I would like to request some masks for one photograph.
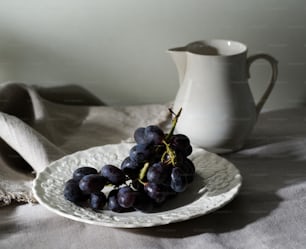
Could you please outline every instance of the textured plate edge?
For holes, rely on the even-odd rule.
[[[120,223],[116,224],[117,223],[104,223],[100,221],[93,221],[85,219],[78,219],[80,218],[74,216],[60,211],[49,206],[42,201],[39,196],[37,196],[35,192],[34,195],[36,199],[37,199],[39,203],[50,211],[62,217],[76,221],[92,225],[108,227],[113,228],[146,228],[165,225],[182,222],[204,216],[214,212],[222,208],[232,201],[236,196],[238,194],[242,184],[242,182],[239,182],[241,183],[235,186],[235,187],[230,190],[234,192],[229,199],[222,203],[222,205],[208,211],[204,214],[197,214],[182,218],[175,219],[171,220],[165,220],[165,222],[155,223],[150,223],[152,224],[147,223],[142,225],[128,224],[124,225]]]
[[[225,161],[233,167],[237,172],[235,177],[239,177],[239,183],[229,190],[227,193],[232,192],[228,199],[225,200],[222,204],[215,208],[209,210],[204,213],[196,213],[196,214],[174,219],[170,220],[164,220],[160,222],[147,223],[140,225],[133,224],[127,223],[128,224],[116,223],[104,223],[101,221],[97,221],[86,219],[79,218],[75,216],[61,211],[50,206],[42,200],[36,191],[38,187],[37,182],[38,177],[39,178],[40,174],[44,172],[44,170],[38,173],[32,184],[32,191],[34,196],[39,203],[50,211],[60,216],[76,221],[93,225],[108,227],[117,228],[142,228],[158,226],[166,225],[168,224],[181,222],[197,218],[211,213],[225,206],[232,201],[239,192],[242,185],[242,181],[243,179],[238,168],[231,162],[224,158],[214,153],[208,152],[206,150],[206,153],[214,155],[217,158]],[[97,146],[82,150],[69,154],[68,154],[61,158],[49,164],[46,168],[55,167],[51,165],[54,165],[67,157],[72,157],[77,154],[83,153],[89,150],[93,150],[104,146]],[[107,144],[110,146],[121,145],[125,143],[120,143],[118,144]],[[126,143],[131,145],[134,143]]]

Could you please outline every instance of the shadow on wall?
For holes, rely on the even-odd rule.
[[[48,99],[48,92],[60,94],[55,98],[57,102],[61,103],[66,100],[61,100],[63,91],[65,94],[72,90],[69,86],[65,91],[67,84],[72,85],[67,82],[75,82],[86,87],[89,91],[98,93],[102,97],[104,102],[112,101],[111,96],[118,90],[113,82],[114,72],[103,68],[103,65],[93,59],[94,57],[87,54],[87,56],[75,55],[73,50],[63,49],[63,44],[45,44],[30,40],[10,31],[5,31],[8,33],[2,33],[2,36],[10,37],[10,41],[6,42],[0,46],[0,50],[3,55],[0,59],[0,69],[3,73],[3,77],[4,81],[13,81],[24,82],[28,84],[34,84],[42,86],[54,86],[55,84],[59,87],[53,87],[46,91],[42,88],[38,88],[41,94]],[[77,90],[77,85],[72,83],[74,87],[73,91],[77,93],[85,89]],[[73,104],[77,104],[75,101],[71,100]],[[70,104],[66,102],[64,104]]]

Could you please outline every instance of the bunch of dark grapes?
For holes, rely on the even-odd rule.
[[[124,212],[134,210],[139,210],[145,212],[150,212],[154,207],[159,206],[177,194],[186,190],[189,184],[193,181],[195,173],[195,168],[193,163],[188,157],[192,152],[192,147],[189,138],[182,134],[173,134],[178,118],[182,110],[173,116],[172,127],[168,134],[164,133],[162,129],[157,126],[153,125],[137,128],[134,133],[134,137],[136,144],[131,148],[128,156],[124,159],[119,167],[110,164],[104,165],[99,172],[95,168],[89,167],[81,167],[75,170],[72,178],[66,182],[64,190],[64,197],[68,200],[78,205],[85,206],[90,206],[93,210],[98,210],[106,208],[115,212]],[[113,189],[107,195],[103,192],[104,186],[113,186]]]

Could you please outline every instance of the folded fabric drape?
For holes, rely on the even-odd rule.
[[[44,88],[33,85],[29,85],[22,83],[9,83],[0,84],[0,205],[9,205],[12,201],[23,202],[34,202],[35,200],[31,192],[31,183],[36,173],[42,170],[51,162],[76,151],[111,143],[118,143],[124,140],[131,139],[135,128],[150,124],[165,125],[169,119],[168,105],[158,104],[135,106],[107,106],[95,96],[79,86],[73,85],[68,85],[60,87]]]

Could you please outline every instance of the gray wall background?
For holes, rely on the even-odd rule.
[[[0,0],[0,81],[17,81],[44,86],[57,86],[69,83],[78,84],[93,92],[100,98],[110,104],[164,103],[173,99],[178,88],[177,72],[170,58],[165,52],[169,48],[182,45],[195,40],[218,38],[237,40],[246,43],[249,48],[249,54],[265,51],[279,60],[279,76],[277,84],[264,109],[280,109],[306,104],[306,0],[161,0],[26,0]],[[250,83],[255,99],[259,99],[264,90],[269,73],[269,68],[265,63],[259,62],[252,67],[252,78]]]

